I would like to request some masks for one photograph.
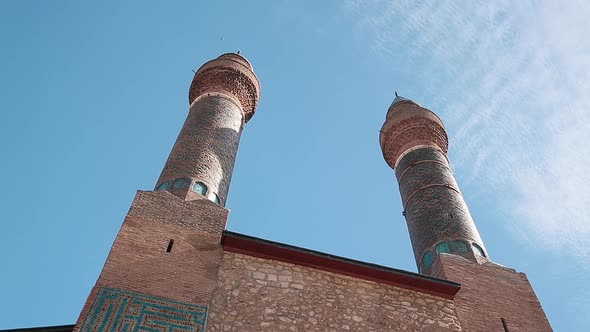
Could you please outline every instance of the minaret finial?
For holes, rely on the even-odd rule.
[[[238,49],[237,54],[240,55],[241,50],[239,50]]]
[[[397,91],[393,91],[395,92],[395,96],[398,97],[398,95]]]

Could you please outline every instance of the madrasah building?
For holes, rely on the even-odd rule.
[[[535,332],[552,331],[550,324],[525,274],[492,261],[467,207],[447,159],[448,138],[442,121],[435,113],[411,100],[397,96],[387,110],[379,141],[385,161],[394,170],[401,196],[401,211],[406,220],[419,273],[381,266],[258,238],[225,230],[229,211],[225,207],[242,129],[254,116],[260,96],[260,83],[250,62],[241,55],[229,52],[204,64],[195,74],[190,87],[188,115],[153,190],[138,192],[113,244],[105,264],[83,307],[75,325],[26,329],[40,332],[91,331],[364,331],[436,331]]]

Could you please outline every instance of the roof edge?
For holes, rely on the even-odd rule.
[[[5,332],[23,332],[27,331],[38,332],[70,332],[74,330],[75,326],[75,324],[69,324],[67,325],[59,325],[55,326],[39,327],[22,328],[12,329],[8,329],[0,330],[0,331]]]
[[[453,299],[461,287],[459,283],[423,275],[416,273],[355,260],[312,250],[250,236],[225,230],[222,235],[221,243],[224,251],[239,253],[260,258],[276,260],[326,271],[372,281],[396,286],[449,299]]]

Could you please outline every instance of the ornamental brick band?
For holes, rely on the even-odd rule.
[[[425,108],[423,108],[411,101],[404,101],[392,105],[388,111],[386,120],[382,127],[380,137],[380,143],[384,158],[390,167],[395,168],[398,161],[404,152],[414,147],[421,145],[430,145],[438,148],[446,154],[448,147],[448,138],[442,122],[433,112]]]
[[[238,101],[244,113],[244,119],[247,123],[255,112],[260,96],[260,84],[258,79],[254,73],[251,64],[244,58],[237,54],[230,53],[221,56],[204,64],[197,72],[194,77],[189,92],[189,104],[191,104],[200,96],[207,93],[222,93],[230,95]]]

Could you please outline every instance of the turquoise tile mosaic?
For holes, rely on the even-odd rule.
[[[207,315],[207,306],[178,302],[163,298],[110,288],[100,288],[80,331],[97,331],[101,332],[114,331],[136,332],[143,331],[156,332],[205,331],[205,326]]]

